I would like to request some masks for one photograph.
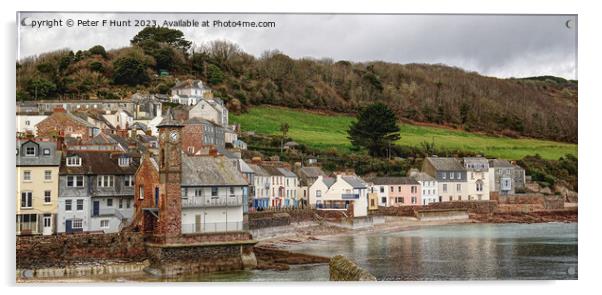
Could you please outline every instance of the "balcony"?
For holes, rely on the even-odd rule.
[[[92,210],[92,217],[110,216],[114,216],[120,220],[126,219],[125,218],[121,212],[117,209],[111,208],[101,208],[103,209]]]
[[[183,224],[181,229],[183,234],[204,233],[209,233],[232,232],[244,231],[248,230],[248,226],[243,224],[243,222],[219,222],[215,223],[209,223],[187,224]]]
[[[357,199],[359,199],[359,194],[354,194],[349,193],[345,194],[341,194],[341,198],[344,200]]]
[[[198,197],[189,197],[186,199],[182,199],[182,208],[193,208],[216,207],[231,207],[242,206],[243,201],[241,195],[231,195],[229,196],[220,196],[210,197],[206,196]]]

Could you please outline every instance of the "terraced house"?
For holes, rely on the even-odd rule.
[[[388,206],[396,207],[400,206],[417,205],[421,205],[421,187],[419,182],[412,178],[408,177],[375,177],[371,181],[377,189],[377,191],[387,191],[387,198],[384,206],[390,207]]]
[[[489,200],[489,162],[486,158],[478,157],[464,157],[463,160],[463,164],[467,171],[467,200]]]
[[[134,175],[139,164],[139,157],[125,153],[90,151],[69,151],[63,158],[60,169],[59,192],[59,201],[57,227],[59,232],[102,231],[106,233],[117,232],[130,221],[133,213],[134,191]]]
[[[16,229],[17,235],[24,235],[29,234],[36,235],[40,234],[49,235],[56,232],[57,199],[58,195],[59,168],[61,160],[61,152],[56,149],[56,142],[47,140],[22,140],[17,142],[16,155],[17,188]]]
[[[467,176],[467,170],[458,159],[454,158],[427,157],[423,163],[422,171],[433,177],[437,181],[438,187],[439,202],[448,201],[459,201],[468,199]]]

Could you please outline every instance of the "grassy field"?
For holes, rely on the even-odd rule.
[[[577,145],[536,139],[518,139],[489,136],[451,129],[402,124],[398,145],[419,146],[421,142],[434,140],[437,148],[472,151],[491,157],[497,157],[507,159],[519,159],[527,155],[539,154],[546,159],[557,159],[567,153],[577,155]],[[287,122],[290,126],[288,136],[299,142],[315,148],[325,149],[333,147],[341,151],[348,152],[351,145],[347,137],[346,129],[355,118],[345,115],[324,115],[277,107],[262,106],[251,108],[248,113],[237,116],[230,113],[230,122],[240,124],[243,131],[254,131],[260,134],[280,134],[279,128],[281,123]]]

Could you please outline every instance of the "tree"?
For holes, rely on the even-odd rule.
[[[118,58],[114,63],[114,72],[113,79],[116,84],[124,84],[134,86],[134,85],[143,84],[150,80],[146,71],[146,64],[141,60],[137,58],[130,56]]]
[[[397,119],[394,112],[387,106],[381,103],[375,103],[364,108],[357,116],[357,121],[352,123],[348,131],[348,137],[355,148],[367,148],[371,156],[382,156],[386,150],[392,143],[400,138],[400,129],[397,124]]]
[[[224,75],[220,68],[215,65],[211,64],[207,67],[208,84],[214,85],[222,83],[224,79]]]
[[[288,123],[285,122],[280,125],[280,131],[282,132],[281,145],[281,152],[282,154],[284,143],[284,139],[285,139],[290,127]]]
[[[41,98],[46,98],[54,95],[56,90],[56,85],[50,81],[42,78],[37,78],[30,80],[27,84],[27,90],[32,98],[36,99]]]
[[[178,30],[164,27],[146,27],[135,36],[131,41],[132,44],[140,46],[144,48],[145,47],[141,45],[150,44],[145,41],[151,41],[157,43],[166,43],[171,46],[175,48],[179,49],[183,52],[187,52],[191,46],[192,42],[186,40],[183,36],[183,32]]]
[[[89,49],[88,52],[93,55],[99,55],[106,59],[107,58],[107,54],[105,49],[104,47],[100,45],[96,45]]]

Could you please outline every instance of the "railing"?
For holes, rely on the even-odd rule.
[[[347,194],[341,194],[341,198],[344,199],[359,199],[359,194],[353,194],[349,193]]]
[[[126,219],[125,218],[121,212],[117,209],[111,208],[103,208],[95,211],[96,210],[92,210],[92,217],[105,216],[114,216],[120,220]]]
[[[244,231],[248,230],[248,225],[243,225],[243,221],[239,222],[228,222],[208,223],[186,224],[182,224],[182,233],[186,234],[199,233],[210,233],[229,232]]]
[[[189,197],[185,199],[182,199],[182,208],[215,207],[242,206],[242,196],[238,195],[239,196],[229,196],[207,197],[206,196],[200,197]]]

